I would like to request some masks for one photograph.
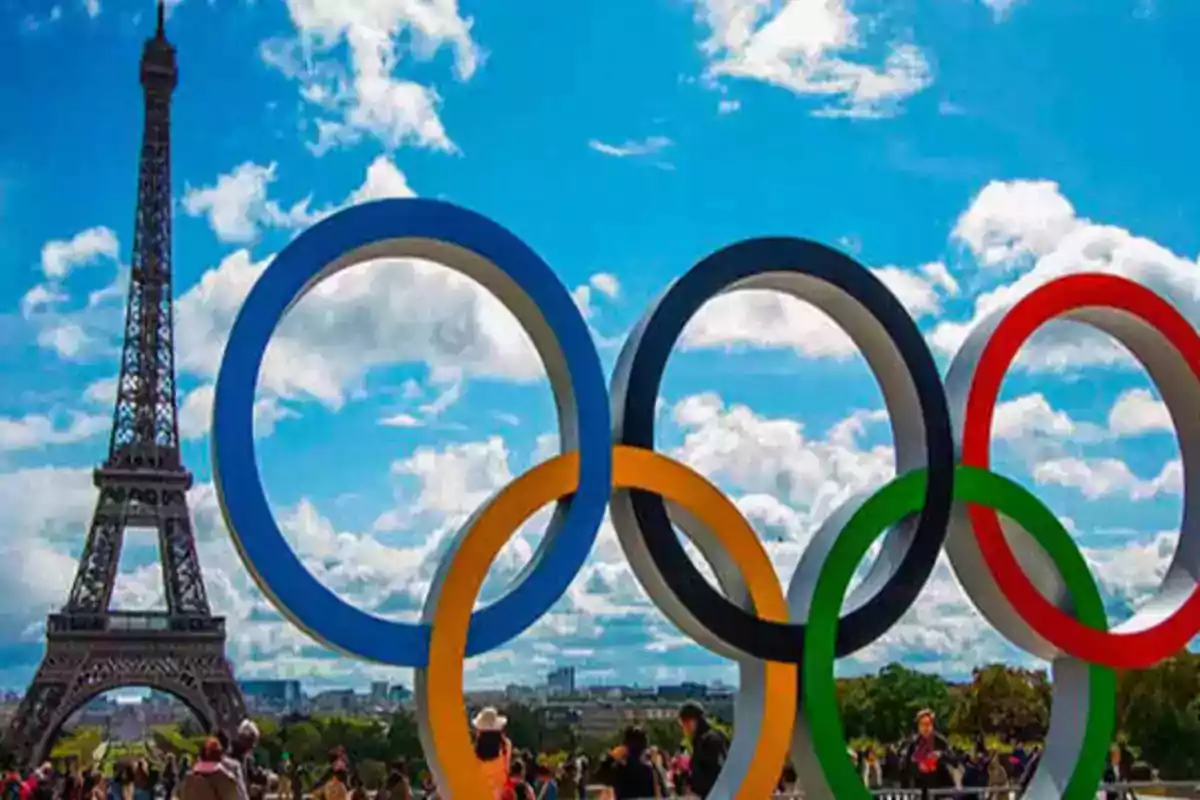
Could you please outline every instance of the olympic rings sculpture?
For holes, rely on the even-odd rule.
[[[1009,641],[1053,664],[1052,716],[1045,752],[1027,798],[1091,798],[1100,780],[1115,719],[1116,669],[1149,667],[1185,647],[1200,630],[1200,492],[1190,484],[1200,472],[1200,336],[1173,306],[1140,285],[1112,275],[1077,274],[1042,285],[971,332],[942,382],[925,340],[896,297],[869,271],[850,257],[811,241],[767,237],[737,243],[708,256],[679,278],[643,317],[622,350],[609,391],[586,323],[555,273],[521,240],[489,219],[443,202],[399,198],[348,208],[302,233],[272,261],[251,290],[233,326],[217,381],[212,439],[214,478],[226,522],[247,568],[280,611],[317,641],[351,656],[415,669],[422,742],[445,797],[487,797],[464,718],[463,659],[494,649],[529,627],[562,596],[590,553],[607,507],[632,570],[651,598],[676,625],[706,648],[738,661],[740,678],[731,751],[712,797],[769,798],[790,750],[808,798],[867,796],[849,760],[836,701],[833,663],[880,638],[913,604],[943,548],[971,601]],[[348,604],[315,579],[289,548],[270,509],[258,474],[253,433],[255,390],[266,347],[286,311],[319,281],[349,266],[380,257],[419,257],[437,262],[483,284],[517,317],[543,359],[558,409],[562,453],[519,477],[482,507],[459,533],[437,572],[420,624],[381,619]],[[763,546],[731,501],[702,476],[654,451],[655,406],[668,356],[688,320],[713,296],[744,287],[787,292],[823,310],[855,340],[881,385],[895,441],[896,478],[880,490],[845,503],[816,532],[784,595]],[[1179,544],[1158,594],[1128,622],[1109,631],[1100,594],[1081,553],[1054,514],[1024,488],[989,470],[991,424],[1001,382],[1022,344],[1047,321],[1063,318],[1085,322],[1120,340],[1149,371],[1176,426],[1187,483]],[[472,612],[487,569],[504,543],[539,507],[558,505],[534,560],[503,598]],[[674,533],[677,527],[695,543],[718,577],[719,592],[696,569]],[[856,566],[879,539],[883,547],[862,583],[846,596]]]

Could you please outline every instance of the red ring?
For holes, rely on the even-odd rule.
[[[1089,274],[1064,277],[1043,285],[1016,303],[1000,322],[981,353],[972,380],[964,417],[961,459],[964,464],[989,470],[992,421],[1001,383],[1021,346],[1042,324],[1071,311],[1089,307],[1103,307],[1126,311],[1156,329],[1182,356],[1195,377],[1200,381],[1200,336],[1173,306],[1145,287],[1118,276]],[[1093,663],[1119,669],[1147,668],[1181,651],[1200,630],[1200,583],[1174,614],[1149,628],[1124,633],[1098,630],[1085,626],[1045,598],[1022,569],[1004,535],[995,510],[974,504],[969,506],[969,518],[984,560],[1008,602],[1040,636],[1068,655]]]

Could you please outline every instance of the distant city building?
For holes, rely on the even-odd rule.
[[[336,689],[322,692],[314,696],[311,701],[311,705],[314,710],[328,712],[344,712],[351,713],[359,710],[366,698],[356,694],[352,689]]]
[[[248,709],[258,711],[296,711],[303,703],[303,694],[299,680],[249,680],[239,682]]]
[[[388,700],[393,703],[402,703],[412,699],[412,693],[410,689],[403,685],[398,684],[390,687],[388,694]]]
[[[666,700],[674,700],[681,701],[690,699],[703,700],[709,696],[709,690],[706,685],[690,682],[684,682],[677,685],[658,686],[656,694],[660,698]]]
[[[547,687],[551,695],[571,695],[575,693],[576,685],[576,679],[575,668],[572,666],[565,666],[554,670],[547,676]]]
[[[516,684],[509,684],[504,691],[504,696],[505,700],[513,702],[527,703],[537,699],[537,691],[533,688],[528,686]]]

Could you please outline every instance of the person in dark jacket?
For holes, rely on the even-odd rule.
[[[919,712],[916,717],[917,732],[906,745],[901,758],[901,774],[904,788],[927,790],[953,788],[955,783],[949,771],[950,761],[950,748],[947,740],[935,730],[935,714],[930,710],[926,709]]]
[[[725,762],[729,745],[728,740],[722,732],[712,727],[708,721],[703,706],[696,701],[687,701],[680,707],[678,718],[683,732],[691,744],[690,773],[688,783],[692,792],[702,798],[706,798],[715,786],[719,774]]]
[[[645,800],[649,798],[662,798],[666,796],[658,771],[650,759],[647,736],[643,728],[632,726],[625,729],[621,745],[611,751],[600,764],[599,771],[600,782],[612,788],[615,800]]]

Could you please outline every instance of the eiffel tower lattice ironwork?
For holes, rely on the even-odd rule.
[[[186,494],[193,479],[182,463],[179,444],[173,339],[171,238],[170,99],[178,79],[175,50],[165,37],[163,0],[159,0],[157,33],[145,43],[140,69],[145,101],[145,120],[139,168],[137,213],[119,381],[108,458],[93,474],[99,496],[80,563],[65,607],[47,619],[45,656],[11,724],[8,745],[15,755],[27,763],[40,763],[69,716],[98,694],[122,686],[144,686],[171,693],[187,705],[206,727],[231,732],[244,715],[243,699],[225,655],[224,619],[212,616],[196,551]],[[158,533],[166,606],[166,612],[125,612],[109,609],[126,527],[154,528]]]

